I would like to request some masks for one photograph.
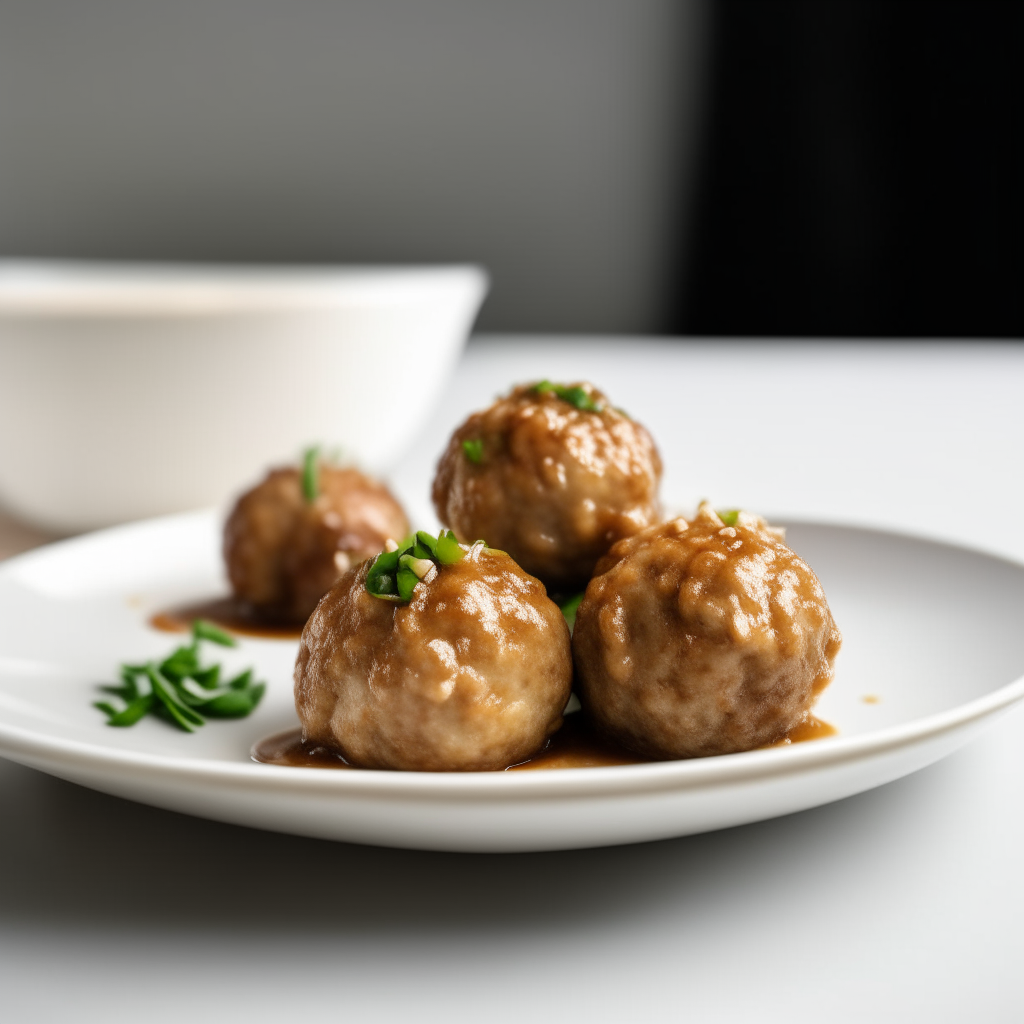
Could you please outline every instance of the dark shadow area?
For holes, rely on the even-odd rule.
[[[1018,3],[981,0],[888,3],[877,0],[719,0],[715,3],[710,97],[685,286],[679,292],[674,330],[695,335],[937,337],[1019,337],[1024,335],[1024,79],[1024,7]]]
[[[908,836],[931,814],[942,787],[934,785],[937,768],[877,791],[801,814],[710,834],[633,846],[539,854],[481,855],[416,852],[318,841],[236,827],[167,812],[101,794],[1,761],[0,813],[5,823],[0,855],[0,921],[26,926],[174,931],[265,932],[276,937],[307,937],[336,932],[406,934],[440,930],[535,931],[626,923],[671,908],[672,914],[702,918],[715,909],[753,908],[769,894],[799,889],[803,874],[820,862],[862,866],[877,856],[881,837]]]

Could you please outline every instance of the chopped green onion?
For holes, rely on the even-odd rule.
[[[200,726],[204,724],[204,719],[187,704],[174,685],[162,675],[156,665],[150,664],[147,673],[153,686],[155,696],[163,704],[164,708],[178,724],[188,731],[193,731],[189,726]]]
[[[735,510],[717,511],[717,514],[726,527],[734,527],[737,523],[740,510],[734,509]]]
[[[223,686],[219,685],[221,666],[217,664],[202,667],[199,657],[199,644],[204,640],[222,645],[235,646],[235,639],[211,623],[198,620],[193,623],[193,640],[190,645],[177,648],[160,663],[124,664],[120,667],[121,685],[100,688],[117,696],[126,704],[121,710],[106,700],[93,704],[107,715],[107,724],[116,727],[132,726],[149,712],[166,719],[188,733],[205,724],[204,714],[211,717],[238,717],[249,714],[258,704],[265,691],[264,683],[254,683],[252,669],[245,671]]]
[[[224,718],[243,717],[252,711],[263,695],[264,684],[249,685],[253,671],[248,670],[230,684],[212,691],[206,690],[191,679],[184,680],[179,690],[179,694],[190,707],[201,709],[207,716]]]
[[[393,551],[379,554],[369,570],[366,582],[366,589],[373,596],[391,600],[397,600],[397,587],[395,579],[403,549],[400,547]]]
[[[222,693],[228,691],[228,687],[219,687],[213,690],[208,689],[197,683],[194,679],[185,678],[178,687],[179,696],[192,707],[196,707],[211,700]]]
[[[217,688],[219,682],[220,668],[220,664],[216,664],[207,669],[201,669],[192,673],[190,678],[206,689],[211,690]]]
[[[162,675],[175,682],[190,675],[199,669],[198,654],[195,644],[184,647],[179,647],[159,665],[159,670]],[[147,666],[144,674],[149,675],[151,666]]]
[[[596,400],[580,385],[570,386],[555,384],[548,380],[544,380],[533,387],[533,391],[538,394],[552,394],[559,399],[572,405],[580,411],[599,413],[604,410],[604,405]]]
[[[375,597],[395,603],[408,603],[417,584],[429,574],[431,563],[439,567],[457,563],[465,556],[465,552],[452,531],[441,530],[435,538],[424,530],[407,538],[395,550],[379,554],[368,571],[365,585],[368,593]]]
[[[483,462],[483,439],[468,439],[462,441],[462,448],[466,457],[471,463],[479,465]]]
[[[227,683],[227,686],[232,689],[240,690],[249,688],[252,682],[253,670],[249,668]]]
[[[303,455],[302,476],[301,480],[303,496],[308,504],[312,504],[318,496],[319,492],[319,446],[313,446],[306,449]]]
[[[407,603],[411,600],[415,587],[420,581],[419,577],[409,569],[403,568],[396,573],[396,583],[399,597],[402,602]]]
[[[417,531],[416,538],[417,547],[425,550],[429,553],[425,557],[436,558],[436,549],[437,539],[425,531]]]
[[[423,557],[417,556],[414,548],[412,553],[403,554],[400,559],[400,568],[409,570],[415,574],[418,579],[424,579],[434,566],[433,560],[429,556]]]
[[[237,643],[234,637],[208,620],[197,619],[192,622],[192,635],[195,640],[206,640],[225,647],[236,647]]]
[[[451,530],[439,532],[435,548],[436,558],[442,565],[449,565],[457,563],[463,558],[465,553]]]
[[[154,697],[151,693],[145,696],[139,697],[129,702],[125,708],[118,713],[110,704],[103,702],[98,702],[93,705],[108,715],[108,725],[118,727],[127,727],[133,725],[152,709]]]
[[[261,683],[244,690],[230,689],[216,697],[203,707],[203,712],[210,717],[229,718],[245,717],[254,709],[261,699],[265,690],[265,685]]]

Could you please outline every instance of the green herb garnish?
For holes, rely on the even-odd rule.
[[[199,643],[205,641],[228,647],[236,646],[235,639],[212,623],[198,618],[192,624],[192,644],[179,647],[161,662],[150,661],[144,664],[122,664],[120,669],[121,685],[101,687],[104,691],[119,698],[125,705],[119,708],[106,700],[93,704],[107,715],[109,726],[124,727],[133,725],[150,712],[165,719],[187,732],[193,732],[209,718],[230,718],[245,717],[253,711],[263,697],[266,684],[253,681],[253,671],[249,669],[225,683],[220,682],[221,665],[217,664],[203,667],[199,658]]]
[[[193,637],[198,640],[205,640],[226,647],[233,647],[237,646],[235,639],[228,633],[211,622],[201,619],[195,619],[192,624]],[[215,671],[220,666],[214,666]]]
[[[569,627],[571,633],[574,628],[577,611],[584,597],[584,593],[580,593],[564,601],[559,601],[559,605],[563,615]]]
[[[533,391],[538,394],[553,394],[558,398],[569,403],[579,410],[588,412],[599,413],[604,410],[604,405],[594,400],[582,386],[576,385],[571,387],[552,383],[551,381],[544,380],[533,387]]]
[[[482,439],[468,439],[462,441],[462,449],[467,459],[472,463],[477,464],[481,464],[483,460],[483,443]]]
[[[370,567],[365,584],[367,591],[373,596],[395,603],[407,603],[411,600],[414,588],[434,567],[455,564],[463,558],[465,553],[452,531],[441,530],[436,538],[424,531],[420,531],[402,541],[395,550],[382,552]]]
[[[301,480],[303,496],[308,504],[314,503],[319,493],[319,446],[311,446],[305,450],[303,455],[302,476]]]
[[[734,509],[735,510],[717,511],[716,509],[716,513],[723,523],[728,527],[734,527],[737,523],[740,510]]]

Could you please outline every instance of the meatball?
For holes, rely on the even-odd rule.
[[[747,750],[776,741],[806,718],[820,691],[830,682],[841,640],[819,581],[808,567],[761,518],[744,512],[723,513],[725,520],[705,503],[691,524],[680,517],[619,542],[600,563],[577,613],[572,643],[577,674],[576,687],[585,708],[601,730],[638,753],[658,759],[707,756]]]
[[[454,564],[432,565],[407,602],[373,596],[366,587],[374,565],[369,562],[348,571],[327,594],[303,629],[295,671],[295,701],[305,741],[336,749],[349,762],[362,767],[418,771],[473,771],[501,769],[529,758],[559,728],[570,693],[572,670],[569,632],[559,608],[546,595],[542,583],[525,573],[507,554],[476,544]]]
[[[386,487],[354,469],[324,464],[307,466],[305,470],[292,467],[273,469],[265,479],[238,500],[225,525],[223,551],[229,580],[235,596],[261,618],[281,622],[303,623],[326,592],[343,571],[380,551],[388,538],[401,538],[410,530],[404,511]]]
[[[478,538],[507,552],[554,592],[569,593],[584,589],[599,558],[616,542],[658,521],[661,460],[647,429],[610,404],[604,394],[587,383],[567,387],[547,383],[520,386],[486,410],[473,415],[455,431],[441,459],[433,485],[433,500],[440,520],[466,543]]]

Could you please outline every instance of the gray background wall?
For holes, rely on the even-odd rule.
[[[706,33],[704,0],[354,0],[332,3],[325,0],[1,0],[0,5],[0,255],[254,261],[481,261],[493,272],[494,289],[480,323],[487,330],[656,331],[679,273],[677,239],[685,220]]]

